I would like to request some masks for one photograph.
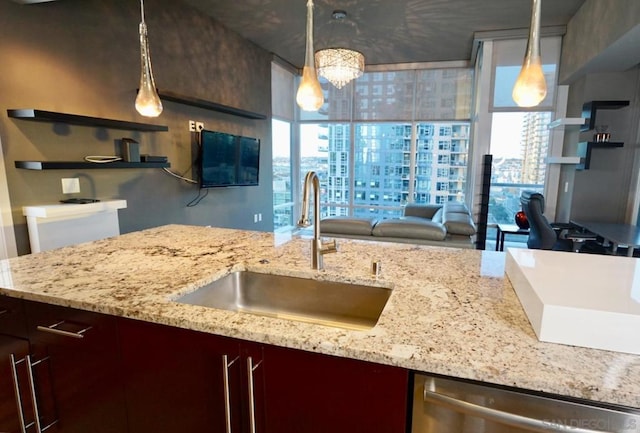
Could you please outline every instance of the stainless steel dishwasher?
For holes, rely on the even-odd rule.
[[[576,433],[610,432],[627,433],[640,433],[640,410],[631,408],[604,405],[598,406],[580,400],[567,400],[534,393],[527,393],[504,388],[421,374],[415,374],[414,386],[412,422],[412,433],[499,433],[534,432],[549,433],[553,432]]]

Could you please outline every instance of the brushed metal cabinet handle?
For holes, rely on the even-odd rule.
[[[25,423],[23,408],[22,404],[20,387],[18,379],[18,376],[16,367],[18,363],[24,362],[24,358],[16,362],[14,354],[13,353],[10,356],[12,375],[13,382],[16,401],[18,412],[18,416],[20,424],[20,428],[22,433],[26,433],[27,427]]]
[[[567,432],[567,426],[549,421],[545,421],[494,409],[475,404],[435,392],[427,389],[428,384],[425,384],[424,393],[424,401],[448,407],[454,410],[506,425],[524,429],[541,433],[558,432]],[[571,426],[571,433],[607,433],[605,432]]]
[[[64,319],[63,321],[58,322],[48,326],[40,326],[42,325],[37,326],[37,330],[44,332],[51,333],[57,335],[64,336],[72,338],[80,339],[84,338],[84,334],[92,328],[92,326],[88,326],[81,330],[76,332],[66,331],[56,328],[65,323]]]
[[[255,366],[253,363],[253,359],[250,355],[247,359],[247,371],[248,383],[249,405],[249,416],[250,426],[249,433],[256,433],[255,400],[254,381],[254,377],[253,373],[260,365],[262,361],[258,362]]]
[[[232,416],[231,411],[230,386],[229,379],[229,368],[238,360],[238,356],[233,360],[229,362],[229,358],[228,355],[222,355],[222,367],[224,390],[225,416],[225,423],[226,433],[232,433],[231,416]]]
[[[31,356],[27,355],[25,358],[27,367],[27,373],[29,384],[29,390],[30,390],[34,416],[34,424],[36,429],[36,433],[43,433],[59,421],[57,419],[53,421],[45,427],[42,427],[40,421],[40,416],[35,387],[35,382],[33,370],[33,367],[38,365],[44,362],[49,360],[49,357],[46,357],[34,362],[31,361]]]
[[[26,358],[27,370],[27,374],[29,385],[29,389],[31,394],[31,398],[33,407],[35,428],[37,433],[42,433],[42,430],[40,422],[38,404],[36,396],[35,388],[35,384],[33,370],[33,366],[30,355],[27,355]]]

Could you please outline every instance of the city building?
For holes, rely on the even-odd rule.
[[[429,203],[443,203],[447,201],[464,201],[470,131],[470,92],[471,70],[463,68],[368,73],[355,82],[353,99],[355,108],[353,117],[348,111],[352,104],[350,92],[327,86],[325,90],[329,103],[325,114],[328,119],[353,119],[349,122],[325,122],[317,125],[317,139],[326,144],[317,146],[320,153],[326,149],[326,156],[306,160],[307,167],[301,166],[301,173],[312,167],[319,175],[322,186],[323,216],[344,215],[386,217],[401,216],[403,205],[410,202]],[[414,88],[419,88],[421,96],[416,102]],[[321,172],[326,161],[326,173]]]

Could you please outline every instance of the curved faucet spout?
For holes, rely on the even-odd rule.
[[[306,174],[304,183],[301,216],[297,224],[302,227],[308,227],[311,223],[309,216],[309,202],[310,188],[314,189],[314,213],[313,217],[314,233],[314,237],[312,243],[312,269],[323,269],[323,255],[329,253],[337,252],[337,246],[335,240],[326,243],[322,243],[320,229],[320,183],[317,175],[314,171],[310,171]]]

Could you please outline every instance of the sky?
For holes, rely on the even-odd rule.
[[[520,143],[523,121],[525,113],[494,113],[492,121],[492,129],[490,145],[490,152],[494,157],[507,158],[519,158],[522,156]]]
[[[290,128],[289,123],[275,119],[273,119],[272,128],[272,147],[273,157],[290,157]]]

